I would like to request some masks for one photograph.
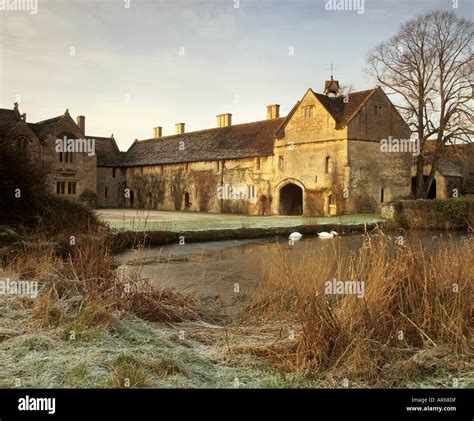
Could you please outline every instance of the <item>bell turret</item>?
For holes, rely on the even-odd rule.
[[[324,93],[326,96],[333,97],[339,96],[341,94],[338,80],[334,80],[332,75],[331,74],[331,79],[325,81],[324,89]]]

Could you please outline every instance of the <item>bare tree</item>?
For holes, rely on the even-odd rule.
[[[472,64],[472,51],[473,25],[472,21],[459,18],[452,12],[435,11],[429,14],[417,17],[403,24],[398,34],[376,46],[369,54],[367,73],[388,90],[387,94],[395,96],[395,104],[407,121],[415,138],[420,142],[420,154],[416,159],[416,198],[427,198],[440,159],[445,155],[445,145],[461,142],[469,142],[473,132],[472,123],[472,89],[470,81],[470,68]],[[423,175],[423,169],[429,155],[431,169],[426,182]]]

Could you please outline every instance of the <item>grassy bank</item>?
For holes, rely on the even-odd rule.
[[[97,216],[114,230],[127,231],[173,231],[177,232],[192,231],[254,229],[266,229],[296,227],[304,225],[333,225],[372,224],[383,221],[378,214],[360,214],[325,217],[279,216],[259,216],[242,214],[214,213],[187,211],[162,211],[147,209],[115,208],[117,209],[96,209]]]
[[[332,224],[326,224],[322,225],[314,224],[309,224],[292,227],[252,228],[183,231],[178,232],[166,230],[164,231],[113,231],[108,234],[108,239],[110,242],[112,250],[117,253],[125,249],[132,248],[138,245],[145,246],[154,246],[172,244],[178,244],[182,239],[187,243],[250,239],[269,238],[273,238],[286,241],[291,233],[297,231],[304,235],[311,235],[316,236],[318,232],[324,231],[328,232],[333,231],[346,234],[359,232],[361,233],[367,230],[372,230],[380,226],[376,223],[369,224],[352,224],[348,225]]]
[[[191,338],[180,339],[181,326],[157,325],[134,316],[124,314],[116,316],[113,322],[107,326],[89,326],[77,331],[76,339],[71,339],[72,328],[65,323],[53,328],[31,330],[24,322],[34,317],[29,309],[20,307],[15,303],[2,301],[1,305],[0,348],[0,387],[15,387],[19,382],[19,387],[70,387],[74,388],[95,387],[99,388],[118,387],[215,387],[232,388],[237,377],[242,387],[259,387],[274,378],[276,370],[252,357],[240,358],[238,362],[230,360],[213,348]]]
[[[88,235],[69,251],[67,259],[44,249],[13,256],[5,262],[0,276],[37,280],[41,289],[37,298],[0,296],[0,386],[49,387],[418,387],[472,387],[473,366],[469,348],[472,334],[470,322],[473,270],[470,260],[474,247],[471,238],[460,245],[452,244],[431,255],[419,245],[409,242],[391,247],[391,239],[380,232],[366,236],[359,254],[343,258],[335,248],[333,256],[322,261],[320,256],[305,254],[302,265],[291,265],[288,250],[282,248],[278,261],[268,263],[267,276],[238,320],[223,320],[215,309],[203,304],[198,297],[168,288],[155,289],[140,277],[140,266],[125,273],[116,270],[111,248],[107,240]],[[334,269],[337,279],[365,281],[364,297],[325,295],[324,283]]]
[[[197,326],[210,326],[219,321],[211,309],[202,310],[193,296],[178,293],[172,289],[155,289],[139,277],[139,269],[126,275],[117,273],[107,242],[90,239],[73,249],[68,259],[59,258],[54,252],[47,253],[43,250],[15,256],[5,264],[0,274],[2,278],[37,280],[41,290],[37,297],[0,296],[0,387],[160,387],[233,387],[235,378],[250,386],[258,387],[264,377],[272,374],[275,370],[252,357],[239,358],[240,364],[230,362],[212,347],[196,340],[181,323],[187,322]]]

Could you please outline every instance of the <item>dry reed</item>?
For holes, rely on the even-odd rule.
[[[412,241],[399,244],[379,230],[375,235],[366,235],[357,254],[353,253],[344,258],[336,246],[331,257],[322,258],[307,251],[298,265],[291,261],[288,251],[281,249],[279,258],[246,310],[244,317],[253,322],[257,318],[287,320],[301,327],[294,340],[284,340],[270,346],[246,347],[239,350],[267,357],[288,370],[304,370],[311,369],[336,371],[348,376],[373,380],[381,375],[385,366],[407,351],[444,345],[456,353],[468,352],[472,330],[471,321],[474,268],[472,261],[474,246],[472,238],[463,239],[461,244],[450,243],[431,253],[420,242]],[[325,282],[334,277],[338,280],[364,282],[364,295],[360,298],[353,294],[325,295]]]

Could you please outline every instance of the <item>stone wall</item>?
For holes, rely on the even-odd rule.
[[[236,160],[196,162],[140,167],[126,168],[125,184],[133,193],[133,207],[141,207],[165,210],[182,210],[220,212],[225,200],[226,211],[254,214],[258,213],[258,204],[256,199],[259,195],[268,193],[269,189],[267,176],[271,171],[271,163],[268,157],[260,157],[260,170],[257,170],[257,158],[248,158]],[[132,206],[132,202],[129,198],[125,203],[127,207]],[[186,196],[189,200],[186,207]]]
[[[97,207],[117,207],[125,205],[125,174],[126,170],[125,168],[111,167],[97,167]]]
[[[350,207],[352,212],[367,212],[380,211],[381,203],[409,198],[411,191],[411,180],[410,173],[413,160],[413,151],[399,152],[381,152],[380,140],[392,138],[400,140],[410,138],[410,130],[393,105],[381,89],[377,89],[369,98],[360,111],[348,125],[350,178]]]
[[[397,139],[410,139],[410,132],[409,128],[394,106],[383,91],[382,89],[377,89],[369,98],[358,113],[350,122],[347,128],[347,135],[349,139],[376,140],[387,139],[391,136]],[[374,107],[378,105],[377,112]]]
[[[272,213],[278,215],[280,202],[280,189],[288,183],[296,184],[303,189],[303,215],[313,215],[322,211],[324,215],[329,213],[328,204],[329,197],[335,196],[339,199],[341,195],[337,193],[347,188],[348,182],[346,170],[346,165],[348,161],[347,148],[347,129],[335,129],[335,120],[310,90],[305,95],[284,129],[285,134],[284,138],[276,139],[274,155],[272,159],[273,174],[272,181],[273,192]],[[311,113],[304,112],[307,107],[312,107]],[[315,206],[314,200],[320,201],[320,206]],[[342,203],[338,203],[337,207],[342,210]],[[315,212],[315,207],[321,209]]]
[[[474,199],[453,199],[443,200],[436,199],[432,200],[406,200],[382,204],[381,216],[400,225],[405,228],[416,229],[461,229],[474,228]]]
[[[380,145],[378,141],[363,141],[349,140],[350,186],[349,193],[352,212],[378,212],[382,203],[397,200],[409,198],[411,190],[410,165],[412,161],[412,155],[408,153],[385,153],[380,151]]]
[[[76,182],[76,188],[75,195],[67,193],[60,195],[65,198],[93,205],[96,205],[97,180],[97,158],[95,154],[90,155],[86,152],[73,152],[73,158],[72,162],[59,161],[59,155],[56,151],[56,140],[65,137],[79,139],[84,138],[84,135],[72,119],[66,114],[44,141],[43,152],[43,162],[50,170],[47,179],[47,187],[50,193],[56,195],[56,182],[60,181],[67,182]]]

